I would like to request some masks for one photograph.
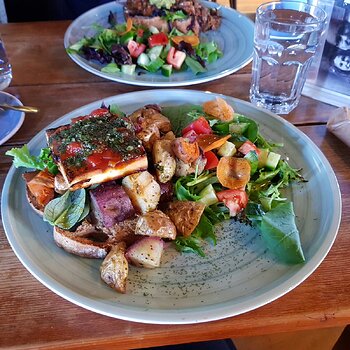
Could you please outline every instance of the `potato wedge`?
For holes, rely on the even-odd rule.
[[[152,154],[153,158],[153,161],[155,165],[157,177],[159,182],[165,183],[171,180],[175,173],[176,167],[176,162],[175,157],[172,150],[172,140],[163,139],[162,140],[158,140],[154,143],[153,148]]]
[[[148,211],[156,209],[160,198],[161,193],[160,186],[151,174],[147,171],[141,172],[129,175],[123,178],[122,185],[129,196],[131,201],[134,206],[139,212],[144,213]]]
[[[100,271],[101,279],[112,288],[121,293],[126,293],[126,281],[128,274],[128,262],[125,256],[125,252],[126,246],[124,242],[121,242],[112,247],[112,248],[105,258],[100,267]]]
[[[140,216],[139,216],[138,220],[136,224],[135,233],[136,235],[140,235],[156,237],[174,240],[176,237],[176,228],[174,224],[166,214],[159,210],[153,210],[155,211],[148,212]]]
[[[205,204],[199,202],[185,201],[176,201],[168,203],[168,204],[164,211],[175,225],[178,233],[186,237],[190,236],[198,224],[205,208]]]

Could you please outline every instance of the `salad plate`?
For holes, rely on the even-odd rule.
[[[164,76],[159,72],[155,73],[135,74],[131,75],[120,73],[107,73],[101,71],[102,65],[86,59],[76,53],[68,53],[72,60],[84,69],[91,73],[109,80],[133,85],[159,87],[168,87],[185,86],[207,82],[224,77],[239,70],[252,61],[254,24],[249,18],[232,9],[220,6],[212,2],[202,1],[203,5],[210,8],[218,8],[222,18],[222,23],[219,29],[215,31],[210,31],[200,35],[206,41],[215,41],[224,55],[213,63],[207,65],[207,71],[196,75],[189,70],[174,73],[169,77]],[[108,24],[108,16],[110,12],[116,13],[119,24],[125,22],[123,12],[123,4],[112,2],[92,9],[74,20],[67,30],[64,37],[64,44],[66,49],[77,42],[84,37],[90,37],[94,35],[96,31],[92,25],[97,24],[107,28]]]
[[[9,139],[17,132],[24,122],[25,114],[24,112],[9,110],[0,110],[0,145],[4,143]],[[0,104],[19,105],[23,105],[17,98],[10,94],[2,91],[0,93]]]
[[[178,106],[188,103],[201,104],[216,97],[222,97],[239,113],[253,119],[259,124],[261,134],[267,138],[285,145],[279,151],[292,167],[302,169],[302,175],[308,182],[294,183],[285,194],[294,204],[297,225],[306,262],[298,265],[286,265],[276,260],[265,247],[260,234],[252,227],[231,219],[217,226],[217,245],[205,247],[206,257],[200,257],[194,254],[181,254],[170,246],[165,251],[160,268],[150,269],[130,268],[126,295],[117,293],[106,285],[100,278],[99,268],[102,261],[77,257],[66,252],[55,245],[52,235],[52,227],[29,208],[25,192],[25,184],[22,178],[24,170],[11,167],[4,183],[1,205],[3,222],[8,241],[20,261],[40,282],[62,297],[86,309],[112,317],[132,321],[159,324],[186,324],[211,321],[233,316],[258,308],[282,296],[303,282],[321,263],[331,248],[337,234],[341,217],[341,198],[337,179],[327,159],[312,141],[298,129],[280,117],[246,102],[227,96],[206,92],[176,89],[164,89],[128,93],[103,99],[77,109],[65,115],[51,124],[46,128],[53,128],[70,122],[71,118],[89,113],[103,104],[117,104],[122,111],[130,113],[148,103],[156,103],[162,106]],[[46,147],[44,129],[27,144],[31,154],[39,154],[41,148]]]

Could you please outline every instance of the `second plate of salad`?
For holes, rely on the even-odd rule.
[[[67,53],[82,68],[98,76],[114,81],[140,86],[169,87],[193,85],[217,79],[233,73],[247,65],[252,60],[254,24],[250,19],[236,11],[207,1],[194,1],[191,8],[170,7],[169,11],[161,1],[163,6],[159,10],[155,5],[151,5],[152,18],[138,15],[139,8],[136,2],[129,1],[125,4],[113,2],[97,7],[80,16],[70,25],[65,34],[64,43]],[[211,18],[199,25],[203,16]],[[129,12],[123,7],[129,4]],[[146,16],[150,11],[144,10]]]

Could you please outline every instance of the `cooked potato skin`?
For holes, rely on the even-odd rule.
[[[174,202],[169,202],[164,210],[164,211],[175,225],[178,233],[186,237],[190,236],[198,224],[205,208],[205,204],[199,202],[183,201],[176,201]]]
[[[125,254],[126,246],[124,242],[120,242],[114,246],[105,258],[100,267],[101,279],[112,288],[121,293],[126,293],[126,282],[128,274],[128,264]]]
[[[137,235],[141,235],[150,236],[168,239],[174,240],[176,237],[176,228],[174,224],[166,214],[159,210],[153,210],[155,211],[148,212],[140,216],[136,224],[135,233]]]

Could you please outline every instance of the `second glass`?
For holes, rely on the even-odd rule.
[[[252,78],[250,93],[250,101],[256,105],[270,110],[278,114],[288,114],[297,106],[307,75],[307,71],[310,66],[325,27],[326,17],[325,11],[318,7],[309,5],[305,3],[292,1],[266,3],[258,7],[256,14],[254,41],[254,52]]]

